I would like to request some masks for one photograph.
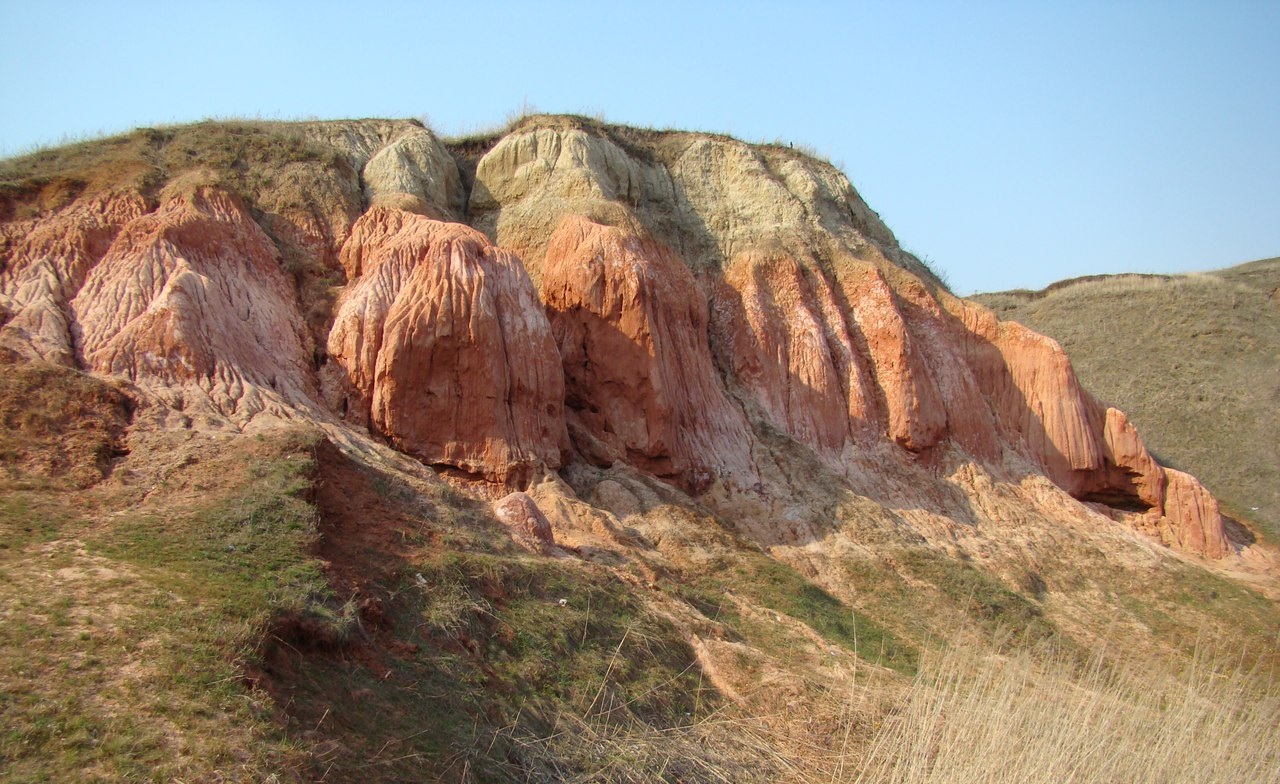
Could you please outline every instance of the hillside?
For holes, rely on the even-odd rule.
[[[898,241],[835,168],[793,150],[707,134],[625,128],[576,117],[534,116],[490,136],[445,140],[415,122],[213,123],[150,129],[0,163],[0,613],[0,683],[7,734],[0,736],[0,761],[9,780],[639,781],[1024,780],[1267,781],[1280,764],[1273,672],[1280,633],[1276,551],[1233,523],[1194,475],[1159,461],[1122,411],[1088,393],[1058,343],[954,295]]]
[[[1060,341],[1086,387],[1109,403],[1125,410],[1160,460],[1200,477],[1241,521],[1274,536],[1280,533],[1280,292],[1280,260],[1268,259],[1204,274],[1173,276],[1117,276],[1065,281],[1040,292],[1005,292],[974,297],[1004,318],[1017,321]]]

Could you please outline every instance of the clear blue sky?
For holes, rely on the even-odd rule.
[[[640,3],[327,3],[46,2],[0,0],[0,155],[138,126],[232,116],[274,118],[421,117],[445,135],[497,124],[526,104],[548,112],[602,113],[610,121],[726,132],[748,140],[785,140],[812,146],[841,166],[906,246],[942,270],[959,293],[1043,285],[1065,277],[1102,272],[1211,269],[1280,253],[1280,2],[1126,2]]]

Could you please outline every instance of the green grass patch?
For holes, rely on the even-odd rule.
[[[920,549],[911,549],[901,552],[901,564],[907,574],[932,585],[955,607],[973,621],[991,631],[1008,633],[1014,642],[1025,645],[1047,640],[1057,635],[1057,628],[1046,618],[1038,605],[992,576],[963,560],[946,554]]]
[[[405,586],[417,599],[409,612],[419,633],[426,632],[435,643],[467,639],[491,670],[496,682],[516,700],[544,700],[571,705],[581,710],[626,707],[629,712],[660,725],[674,722],[694,707],[689,687],[696,683],[693,653],[675,629],[648,610],[632,587],[605,576],[545,560],[469,553],[447,553],[414,573]]]
[[[307,499],[310,486],[309,434],[294,434],[208,458],[221,482],[198,505],[169,508],[167,516],[145,504],[101,526],[56,490],[7,497],[0,506],[0,526],[25,533],[0,556],[0,605],[8,621],[0,627],[0,690],[7,731],[0,735],[0,763],[11,781],[118,779],[145,781],[208,780],[218,771],[237,779],[259,780],[302,756],[293,741],[274,724],[270,699],[245,689],[243,678],[263,633],[279,614],[293,611],[333,612],[334,601],[308,548],[315,537],[315,510]],[[35,516],[43,523],[21,524]]]
[[[22,554],[29,545],[54,541],[75,518],[69,510],[46,490],[36,490],[29,487],[17,487],[10,485],[0,489],[5,494],[0,497],[0,562],[8,554]]]
[[[673,625],[651,611],[629,585],[593,569],[522,555],[448,551],[401,565],[383,629],[393,654],[362,661],[360,657],[289,655],[290,718],[300,727],[329,726],[342,745],[324,764],[337,777],[352,776],[372,763],[387,778],[456,780],[464,769],[482,780],[520,779],[509,763],[515,737],[547,737],[561,715],[583,717],[603,725],[670,727],[686,724],[718,703],[713,690],[701,681],[693,652]]]
[[[1185,564],[1167,564],[1161,569],[1139,579],[1106,580],[1109,598],[1144,624],[1157,636],[1190,656],[1210,641],[1217,647],[1240,650],[1240,660],[1251,666],[1262,664],[1273,666],[1278,663],[1275,641],[1280,638],[1280,613],[1273,602],[1245,586],[1197,567]]]
[[[773,626],[749,622],[724,599],[726,592],[732,592],[752,603],[803,622],[828,642],[852,652],[864,659],[906,674],[914,673],[918,660],[918,652],[865,612],[855,610],[803,576],[791,567],[763,554],[743,553],[732,561],[701,576],[692,576],[676,592],[704,615],[725,625],[743,639],[773,653],[783,652],[792,643]]]
[[[312,436],[293,435],[298,441],[281,444],[278,452],[245,465],[243,481],[230,492],[218,494],[184,515],[143,514],[117,523],[96,542],[102,553],[121,561],[157,571],[157,580],[172,582],[172,588],[197,592],[202,600],[217,602],[228,616],[248,620],[269,612],[301,608],[332,600],[318,562],[308,554],[316,539],[316,510],[308,498],[315,464],[308,453]]]

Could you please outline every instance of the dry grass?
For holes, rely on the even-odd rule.
[[[1068,662],[1024,652],[1006,659],[982,654],[962,645],[931,653],[909,692],[872,741],[857,782],[978,784],[982,782],[1053,782],[1178,783],[1229,782],[1233,784],[1280,781],[1280,697],[1269,678],[1238,670],[1225,671],[1200,656],[1177,675],[1159,665],[1107,664],[1102,656],[1077,675]]]
[[[1280,698],[1269,676],[1202,655],[1193,660],[1114,659],[1104,651],[1085,666],[1042,647],[1001,656],[981,641],[967,640],[929,651],[915,680],[899,690],[857,681],[823,691],[802,709],[767,715],[730,705],[683,725],[660,729],[642,723],[609,721],[605,711],[592,715],[561,714],[546,736],[511,733],[505,740],[525,775],[535,772],[555,781],[592,782],[678,781],[914,784],[922,781],[948,784],[1102,782],[1121,784],[1250,784],[1280,781]]]

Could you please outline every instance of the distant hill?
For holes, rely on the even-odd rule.
[[[1059,282],[1040,292],[1013,291],[979,295],[973,298],[994,309],[1002,319],[1012,319],[1058,340],[1066,350],[1083,384],[1103,400],[1124,410],[1161,461],[1198,476],[1237,517],[1258,523],[1274,536],[1280,533],[1280,259],[1270,258],[1210,273],[1173,276],[1138,275],[1096,276]]]

